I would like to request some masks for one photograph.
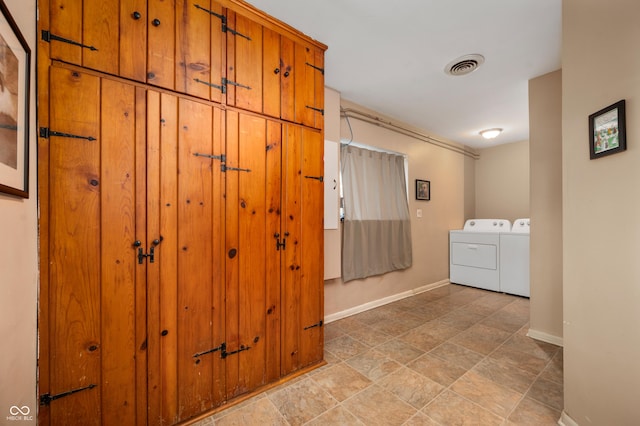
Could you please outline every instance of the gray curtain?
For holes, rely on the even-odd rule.
[[[341,151],[344,209],[343,245],[342,250],[342,273],[344,282],[408,268],[412,265],[412,252],[410,220],[406,189],[404,156],[374,151],[343,144]]]

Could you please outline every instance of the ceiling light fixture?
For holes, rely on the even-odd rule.
[[[480,131],[479,134],[486,139],[493,139],[497,137],[502,131],[504,129],[498,128],[491,128],[493,129],[488,129]]]

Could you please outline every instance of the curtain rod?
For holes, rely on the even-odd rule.
[[[479,154],[469,150],[456,146],[423,133],[409,129],[389,121],[385,121],[378,117],[352,108],[341,108],[341,116],[348,118],[352,118],[385,128],[396,132],[448,150],[476,159],[480,158]]]

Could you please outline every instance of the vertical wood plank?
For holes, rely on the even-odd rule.
[[[284,72],[282,65],[280,51],[280,34],[268,28],[263,28],[263,81],[264,85],[263,98],[263,113],[270,116],[280,118],[280,85],[281,77]]]
[[[322,260],[324,251],[323,244],[324,184],[316,179],[303,178],[301,182],[301,239],[302,243],[300,260],[301,270],[300,281],[301,285],[300,300],[300,363],[301,367],[320,361],[323,357],[323,326],[315,326],[324,319],[323,304],[323,279],[324,269]],[[303,128],[302,133],[302,176],[311,176],[315,177],[324,175],[324,144],[322,133]]]
[[[161,352],[161,286],[160,265],[164,265],[167,258],[166,253],[170,250],[166,235],[164,239],[165,249],[157,254],[158,262],[145,268],[148,306],[147,311],[147,336],[148,370],[147,376],[148,398],[148,414],[149,424],[161,424],[163,419],[163,397],[164,393],[163,378],[163,366]],[[146,174],[146,187],[140,189],[146,193],[146,209],[148,213],[143,220],[146,227],[146,234],[143,228],[139,228],[139,240],[147,242],[151,239],[147,235],[156,236],[161,235],[160,214],[164,209],[161,203],[160,184],[160,140],[161,116],[160,93],[155,91],[146,91],[146,139],[143,146],[145,150],[142,155],[142,160],[147,159],[143,169]]]
[[[285,36],[281,36],[281,118],[291,122],[295,121],[295,80],[296,76],[295,57],[295,45],[293,41]]]
[[[239,175],[235,172],[225,173],[226,186],[225,199],[226,204],[225,215],[225,247],[226,301],[225,305],[226,313],[226,343],[229,348],[238,348],[240,344],[240,325],[239,260],[238,256],[240,248],[239,241]],[[239,118],[237,112],[228,110],[226,114],[226,164],[230,167],[240,167],[239,162]],[[228,397],[236,396],[239,392],[239,357],[233,356],[225,359],[226,381],[226,392]]]
[[[177,185],[178,163],[178,101],[175,96],[168,94],[160,94],[160,122],[155,124],[160,126],[160,211],[160,236],[164,239],[157,251],[158,266],[160,269],[160,340],[161,402],[163,423],[172,424],[178,422],[178,381],[177,362],[178,344],[177,305],[178,290],[177,286],[178,266],[177,253],[179,249],[178,244],[178,189]]]
[[[119,19],[120,23],[119,52],[119,72],[121,76],[142,82],[146,81],[147,57],[140,52],[147,52],[147,26],[148,20],[146,0],[120,0],[120,12]]]
[[[240,305],[240,347],[250,347],[250,349],[239,353],[240,363],[240,388],[244,393],[265,383],[265,351],[266,293],[266,192],[265,188],[266,160],[266,121],[262,117],[240,114],[239,164],[241,168],[250,170],[250,172],[238,171],[228,171],[239,175],[239,259],[240,277],[239,281]],[[236,350],[240,348],[232,347],[228,350]]]
[[[324,93],[325,89],[324,84],[324,74],[318,70],[314,70],[314,102],[315,108],[324,110]],[[317,48],[313,49],[314,57],[314,64],[317,68],[324,69],[324,52]],[[313,126],[319,129],[324,129],[324,114],[316,110],[314,112],[314,122]]]
[[[133,244],[136,238],[135,147],[135,88],[105,78],[102,82],[101,123],[101,176],[99,184],[101,197],[100,225],[101,233],[99,237],[102,247],[101,259],[102,278],[101,292],[102,378],[102,424],[134,424],[136,419],[136,357],[135,338],[136,307],[135,288],[136,259]]]
[[[50,28],[43,28],[60,37],[81,43],[83,42],[82,19],[82,2],[69,0],[50,0],[49,4],[50,24]],[[50,54],[52,59],[57,59],[79,65],[82,65],[82,48],[68,43],[52,40],[50,43]],[[90,40],[86,41],[90,44]]]
[[[301,172],[300,156],[301,132],[299,126],[285,125],[283,140],[283,207],[282,228],[287,239],[287,248],[284,252],[282,299],[282,374],[285,375],[298,369],[300,365],[299,356],[300,344],[299,340],[300,318],[300,252],[301,202],[300,198]]]
[[[197,82],[197,80],[209,83],[211,79],[211,37],[202,36],[211,34],[211,27],[212,19],[210,14],[196,7],[195,4],[204,9],[210,10],[210,0],[176,0],[176,91],[185,93],[207,99],[210,97],[210,87],[205,84]]]
[[[135,297],[136,309],[135,323],[136,353],[135,357],[136,367],[136,425],[143,426],[147,424],[148,415],[147,382],[149,368],[148,355],[147,288],[153,285],[157,293],[157,271],[154,275],[150,272],[147,276],[147,267],[136,267],[135,284]],[[147,241],[147,186],[152,191],[157,201],[157,181],[151,182],[147,178],[147,138],[146,129],[147,123],[146,92],[144,88],[136,87],[135,92],[135,195],[136,200],[135,235],[135,240]],[[152,224],[156,224],[157,230],[157,214],[153,214]],[[156,160],[155,166],[152,170],[157,173],[158,168]],[[157,140],[148,142],[151,147]],[[151,212],[158,212],[157,208]],[[157,305],[153,308],[157,311]],[[158,235],[157,231],[154,235]]]
[[[314,74],[315,70],[308,64],[314,64],[314,55],[310,48],[296,42],[295,49],[295,122],[310,126],[314,126],[314,114],[313,110],[307,107],[314,107]]]
[[[173,90],[175,86],[175,4],[175,0],[157,0],[148,2],[148,34],[147,83],[168,89]]]
[[[56,137],[50,139],[50,236],[49,240],[50,268],[49,282],[50,318],[50,390],[52,395],[88,386],[101,384],[100,363],[101,359],[100,322],[100,171],[100,83],[98,78],[67,70],[51,68],[50,126],[58,131],[80,135],[89,135],[98,139],[94,141]],[[98,424],[101,418],[100,399],[101,387],[95,387],[55,401],[50,410],[52,424]]]
[[[226,48],[227,42],[226,33],[222,31],[222,21],[218,16],[211,15],[210,20],[210,68],[209,83],[217,85],[221,85],[224,77],[226,76]],[[217,88],[210,88],[210,100],[221,103],[226,100],[226,96],[222,90]],[[210,10],[218,15],[223,16],[226,12],[220,4],[216,0],[211,0],[210,5]]]
[[[228,37],[235,37],[235,59],[233,64],[235,73],[235,82],[241,85],[235,87],[235,100],[234,105],[247,110],[257,112],[262,112],[263,91],[262,76],[262,67],[263,61],[262,56],[263,38],[261,25],[242,15],[235,13],[235,27],[230,27],[245,36],[235,35],[228,33]]]
[[[276,240],[274,236],[281,233],[281,204],[282,188],[281,184],[282,126],[277,122],[267,120],[266,145],[266,228],[265,250],[266,256],[266,328],[265,335],[266,357],[266,374],[267,382],[274,381],[280,377],[281,337],[281,250],[276,249]]]
[[[119,30],[120,17],[119,2],[114,1],[94,0],[83,0],[83,35],[82,39],[96,48],[97,50],[83,49],[83,66],[113,74],[117,74],[119,70]]]
[[[181,98],[179,102],[178,180],[178,213],[179,217],[178,242],[178,366],[179,417],[182,421],[202,411],[212,408],[212,371],[213,358],[220,354],[212,353],[198,358],[193,355],[212,349],[216,344],[211,341],[212,328],[212,241],[202,236],[211,235],[213,225],[212,220],[212,182],[211,161],[202,157],[196,157],[194,153],[208,153],[211,148],[212,107]]]

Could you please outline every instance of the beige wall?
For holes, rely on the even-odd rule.
[[[31,109],[29,129],[30,136],[29,199],[23,199],[0,194],[0,376],[0,423],[17,423],[22,424],[35,423],[36,405],[36,393],[37,291],[38,287],[37,262],[37,201],[36,186],[37,180],[35,124],[35,79],[32,77],[30,105]],[[31,48],[31,76],[35,76],[36,19],[35,2],[25,2],[21,0],[4,0],[7,6]],[[20,407],[28,406],[33,421],[15,421],[7,420],[13,405]]]
[[[527,141],[505,144],[479,150],[480,159],[476,161],[475,170],[475,214],[477,218],[492,218],[507,219],[512,222],[517,219],[529,217],[530,212],[529,205],[529,145]]]
[[[640,175],[640,57],[638,53],[640,2],[633,0],[563,0],[562,116],[563,122],[563,209],[564,309],[565,413],[580,425],[640,425],[640,408],[638,392],[640,385],[640,205],[639,189]],[[594,160],[589,159],[588,115],[621,99],[626,99],[627,137],[629,148],[624,152]]]
[[[329,316],[349,310],[368,303],[448,280],[449,273],[448,246],[448,230],[460,228],[463,224],[465,216],[465,203],[470,197],[465,190],[465,184],[471,185],[469,190],[473,191],[473,179],[464,173],[472,168],[465,165],[465,155],[352,118],[350,120],[355,142],[406,154],[409,160],[409,207],[412,218],[413,266],[407,270],[390,273],[376,277],[344,283],[339,279],[325,281],[325,314]],[[414,193],[415,179],[431,180],[431,201],[416,201]],[[343,118],[341,130],[342,140],[349,140],[350,132]],[[422,218],[416,217],[417,209],[422,209]],[[351,107],[355,106],[342,100],[343,107]],[[355,105],[358,110],[364,109]],[[331,131],[328,127],[326,133]]]
[[[558,343],[562,342],[562,168],[562,71],[556,71],[531,80],[529,86],[530,141],[529,146],[530,168],[530,212],[531,222],[530,251],[531,255],[530,274],[531,299],[530,306],[530,328],[529,332],[531,336]]]

